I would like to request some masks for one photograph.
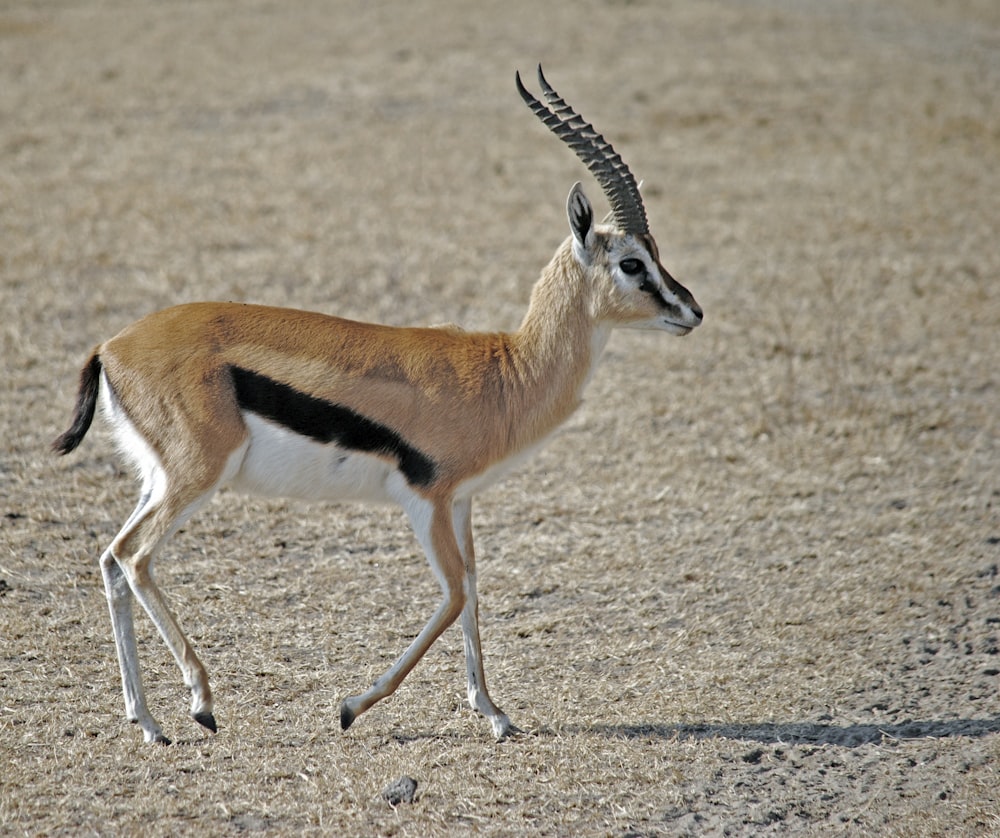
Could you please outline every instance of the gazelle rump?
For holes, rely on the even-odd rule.
[[[100,559],[121,673],[127,718],[141,726],[146,742],[169,742],[145,704],[133,623],[133,600],[143,605],[177,662],[192,696],[191,715],[206,728],[216,731],[209,677],[155,584],[151,563],[161,545],[224,484],[258,494],[334,500],[356,499],[397,504],[404,510],[442,590],[442,602],[413,642],[368,690],[343,700],[341,727],[393,692],[445,628],[460,618],[466,655],[469,703],[489,720],[494,736],[502,739],[513,726],[489,696],[481,659],[471,496],[533,453],[574,410],[614,327],[638,327],[684,335],[700,323],[703,314],[691,295],[661,265],[634,179],[616,152],[555,93],[538,70],[548,109],[516,80],[521,95],[537,116],[575,151],[602,186],[612,206],[613,224],[599,224],[579,183],[570,190],[567,205],[570,234],[541,273],[520,328],[512,333],[468,333],[452,327],[404,328],[357,322],[312,312],[232,303],[199,303],[176,306],[145,317],[95,349],[84,366],[72,425],[53,445],[63,455],[75,449],[88,431],[99,399],[120,449],[135,465],[142,482],[139,503]]]

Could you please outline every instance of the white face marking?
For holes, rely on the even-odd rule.
[[[646,246],[629,235],[611,237],[609,241],[608,252],[608,264],[614,283],[624,297],[626,307],[634,308],[636,316],[617,324],[626,328],[657,330],[683,336],[700,323],[702,317],[673,290],[678,285],[671,278],[665,277],[656,259]]]

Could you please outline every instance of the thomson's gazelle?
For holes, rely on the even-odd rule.
[[[141,726],[146,742],[169,742],[146,707],[133,624],[133,597],[145,608],[176,660],[192,693],[191,715],[208,730],[217,730],[207,674],[152,578],[152,559],[162,544],[224,484],[257,493],[317,499],[357,499],[397,503],[404,509],[443,591],[443,601],[414,641],[371,688],[342,702],[341,727],[393,692],[444,630],[461,616],[471,706],[487,717],[497,739],[511,731],[511,722],[488,695],[481,657],[471,514],[471,496],[528,456],[572,413],[614,327],[638,327],[684,336],[703,320],[694,297],[661,266],[634,177],[616,152],[548,84],[538,68],[546,107],[515,78],[520,95],[545,125],[570,146],[600,183],[611,205],[613,224],[598,224],[579,183],[568,193],[567,210],[571,233],[542,272],[519,330],[512,333],[468,333],[452,328],[393,328],[303,311],[229,303],[179,305],[147,316],[96,348],[83,367],[72,426],[53,443],[62,455],[74,451],[89,429],[99,397],[121,450],[136,464],[142,480],[140,502],[100,559],[122,678],[127,718]]]

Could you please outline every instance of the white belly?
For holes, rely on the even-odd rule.
[[[249,413],[244,413],[244,419],[250,435],[240,462],[229,482],[234,488],[254,494],[329,501],[358,500],[372,502],[397,502],[402,475],[391,461],[372,455],[317,442]]]

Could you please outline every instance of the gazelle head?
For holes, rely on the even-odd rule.
[[[516,73],[517,87],[526,104],[545,125],[574,151],[600,184],[610,204],[613,224],[595,224],[592,205],[577,182],[567,198],[567,213],[572,236],[572,254],[580,268],[590,276],[596,290],[597,315],[619,326],[659,330],[678,335],[686,335],[703,320],[702,310],[688,290],[674,279],[660,263],[656,243],[649,232],[647,218],[636,180],[622,159],[599,133],[570,107],[548,83],[539,65],[538,80],[550,110],[528,91]]]

